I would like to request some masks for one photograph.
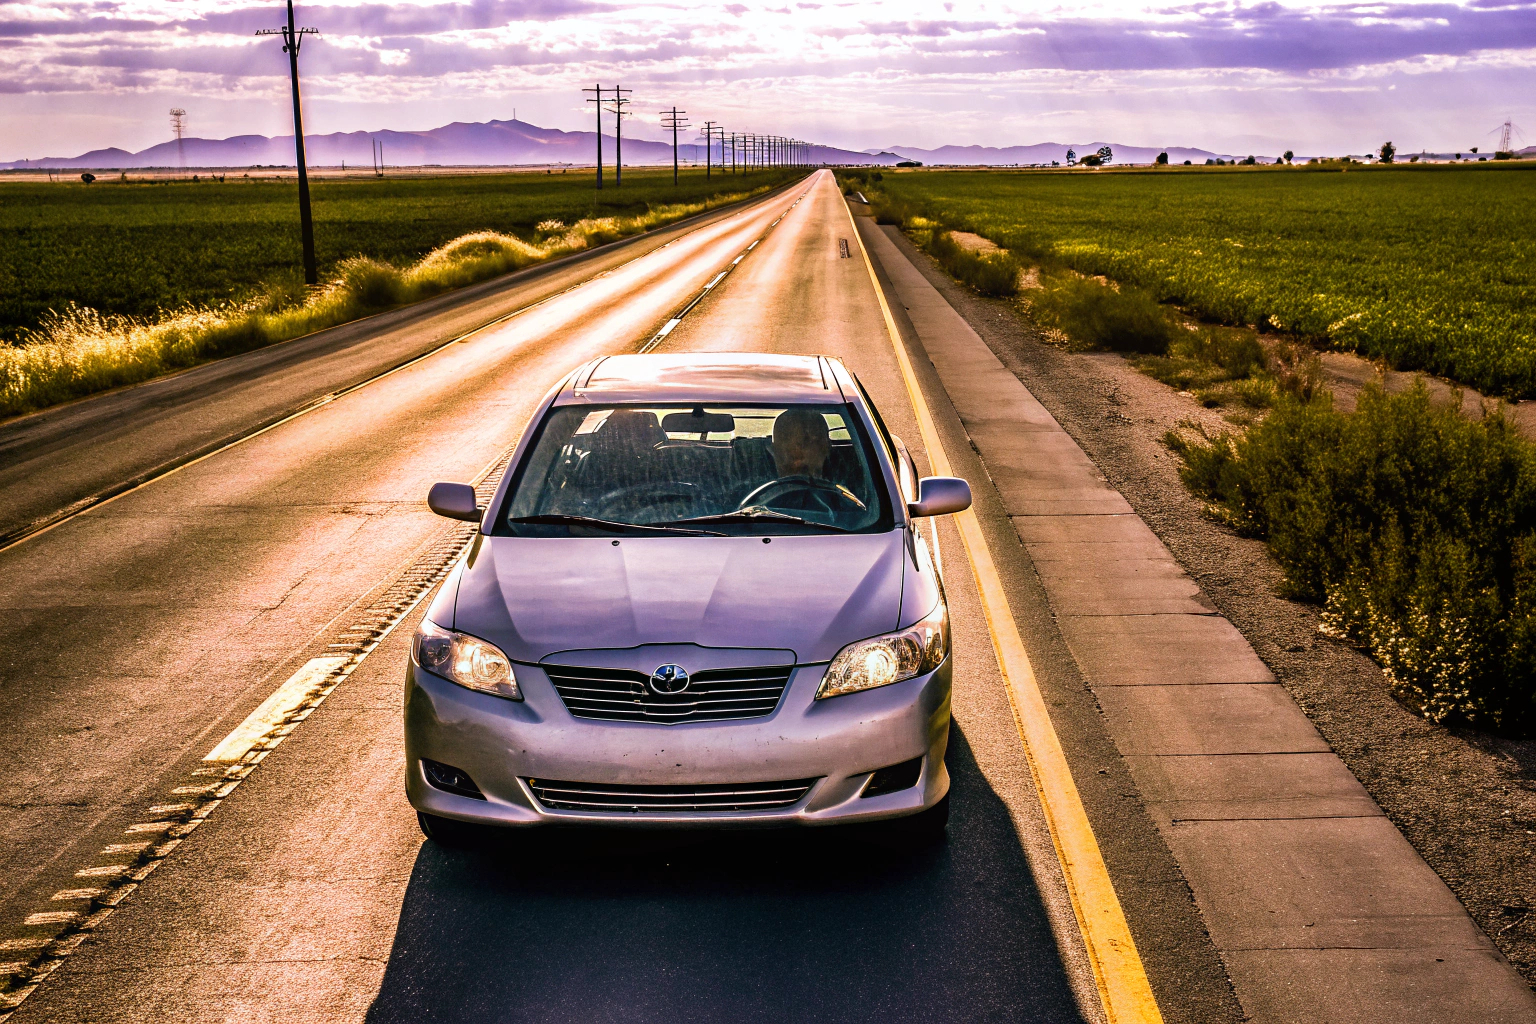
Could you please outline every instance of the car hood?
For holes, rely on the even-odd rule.
[[[513,661],[536,662],[561,651],[633,647],[646,644],[694,644],[706,647],[789,649],[801,664],[828,661],[848,642],[897,629],[901,608],[904,550],[902,530],[879,534],[763,538],[625,537],[618,543],[602,538],[481,537],[462,571],[454,606],[452,627],[498,644]]]

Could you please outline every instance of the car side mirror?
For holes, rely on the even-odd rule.
[[[929,517],[961,512],[969,508],[973,501],[968,483],[964,479],[953,477],[927,477],[919,480],[917,490],[917,500],[907,504],[908,514],[914,518]]]
[[[466,521],[477,521],[483,516],[483,509],[478,506],[474,488],[470,484],[455,482],[438,482],[431,487],[427,500],[428,506],[434,513],[447,518]]]

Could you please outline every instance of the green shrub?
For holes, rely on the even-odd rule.
[[[1147,293],[1131,288],[1115,289],[1091,279],[1068,276],[1055,281],[1032,299],[1035,315],[1045,323],[1062,331],[1075,342],[1090,348],[1149,354],[1163,354],[1175,338],[1175,329],[1160,306]]]
[[[865,193],[877,224],[885,224],[903,226],[918,213],[911,204],[904,201],[894,200],[886,193]]]
[[[998,297],[1015,295],[1018,291],[1018,282],[1021,268],[1017,260],[1007,252],[980,254],[964,248],[947,231],[937,230],[932,232],[927,249],[947,272],[984,295]]]
[[[1434,404],[1423,386],[1396,396],[1368,387],[1355,414],[1338,413],[1327,400],[1282,399],[1265,420],[1245,433],[1192,444],[1170,434],[1168,441],[1184,457],[1183,479],[1220,517],[1245,535],[1263,538],[1282,567],[1290,594],[1324,604],[1324,628],[1367,649],[1378,660],[1396,694],[1432,720],[1517,735],[1536,732],[1536,448],[1497,412],[1478,423],[1462,417],[1455,406]]]

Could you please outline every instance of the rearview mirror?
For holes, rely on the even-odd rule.
[[[734,417],[728,413],[707,413],[701,408],[697,408],[690,412],[678,412],[665,415],[661,420],[662,428],[667,433],[690,433],[697,434],[720,433],[731,433],[735,426]]]
[[[484,511],[477,505],[477,497],[474,489],[470,484],[454,482],[438,482],[431,487],[427,500],[429,507],[434,513],[451,519],[467,521],[479,521]]]
[[[917,500],[907,504],[908,514],[914,518],[929,517],[962,512],[972,505],[972,496],[968,483],[961,478],[949,477],[926,477],[918,481]]]

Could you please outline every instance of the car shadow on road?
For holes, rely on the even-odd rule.
[[[924,849],[904,848],[882,829],[835,829],[656,834],[617,830],[523,834],[499,847],[462,853],[424,842],[414,866],[384,980],[366,1019],[371,1024],[441,1021],[627,1022],[632,1021],[1081,1021],[1034,883],[1006,808],[987,783],[958,727],[951,733],[952,814],[948,842]]]

